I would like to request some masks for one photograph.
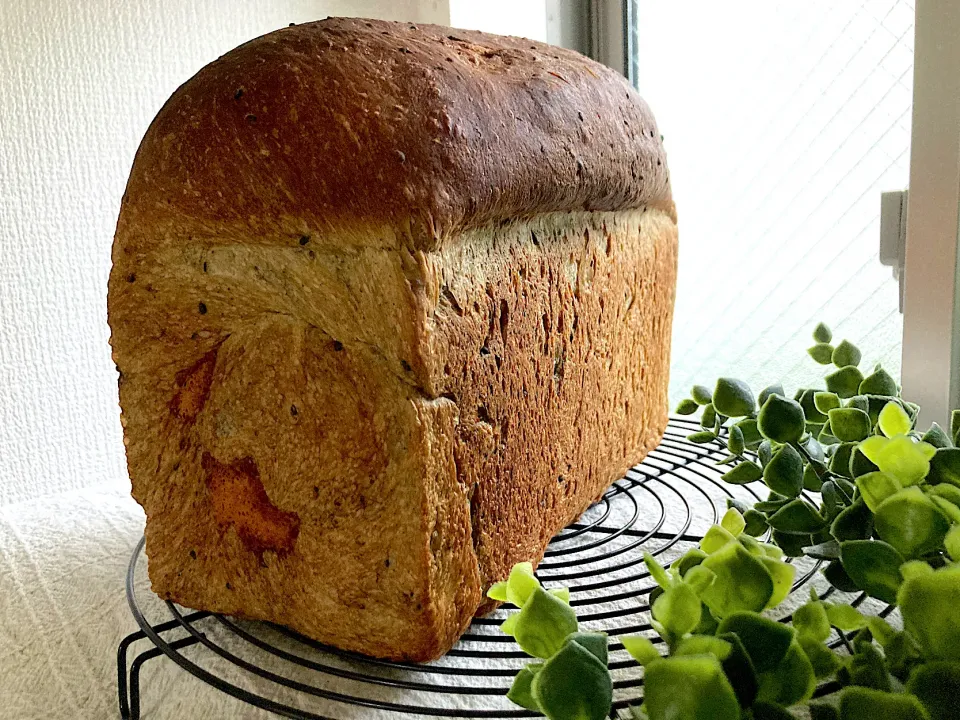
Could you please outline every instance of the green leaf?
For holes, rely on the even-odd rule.
[[[502,602],[507,601],[507,583],[503,581],[494,583],[487,591],[487,596],[492,599]]]
[[[829,540],[829,541],[811,546],[803,547],[804,554],[809,557],[821,560],[833,560],[839,558],[839,542],[836,540]]]
[[[568,636],[568,642],[575,642],[581,645],[595,656],[606,666],[608,662],[608,637],[606,633],[602,632],[575,632]]]
[[[667,572],[650,553],[645,551],[643,555],[644,562],[651,576],[660,587],[665,590],[674,583]]]
[[[819,343],[829,343],[832,339],[832,332],[828,326],[822,322],[818,323],[813,332],[813,339]]]
[[[960,525],[953,525],[946,535],[944,543],[948,554],[955,561],[960,561]]]
[[[903,489],[899,481],[893,476],[883,472],[877,471],[858,477],[855,482],[869,510],[875,512],[883,501]]]
[[[955,505],[960,506],[960,488],[951,484],[941,483],[943,484],[933,485],[926,488],[932,496],[937,496],[941,497]]]
[[[677,583],[666,589],[664,593],[657,598],[652,607],[653,617],[662,624],[665,629],[675,637],[680,637],[694,630],[700,622],[702,605],[699,597],[691,586],[685,583]]]
[[[558,651],[569,634],[577,631],[578,625],[575,611],[560,599],[538,587],[531,594],[519,614],[514,634],[517,644],[527,653],[538,658],[549,658]]]
[[[728,643],[731,649],[726,659],[721,662],[725,674],[732,686],[739,702],[742,707],[750,707],[753,703],[759,689],[759,680],[752,661],[740,638],[733,631],[717,634],[718,638]]]
[[[829,563],[822,571],[825,579],[835,588],[843,592],[854,592],[859,590],[858,586],[850,577],[844,568],[840,559]]]
[[[751,507],[744,515],[745,525],[744,533],[749,536],[758,537],[764,534],[767,530],[769,526],[764,515]]]
[[[825,607],[826,614],[830,624],[839,630],[845,632],[851,632],[859,630],[867,626],[867,619],[856,609],[849,605],[833,604],[826,604]]]
[[[706,444],[714,441],[717,439],[717,435],[713,432],[709,431],[702,431],[693,433],[686,438],[688,441],[697,444]]]
[[[925,656],[930,659],[960,660],[960,609],[956,600],[960,597],[960,566],[946,566],[929,575],[917,575],[904,580],[897,598],[905,628],[918,642]]]
[[[897,591],[903,579],[898,568],[905,560],[895,548],[883,541],[863,540],[841,542],[841,560],[845,571],[856,586],[871,596],[891,604],[897,602]]]
[[[796,632],[789,626],[764,617],[754,612],[736,612],[723,619],[718,627],[718,635],[733,633],[740,639],[758,673],[764,673],[773,670],[785,659]]]
[[[757,481],[763,476],[763,472],[757,464],[748,460],[744,460],[722,475],[721,479],[726,482],[731,484],[742,485]]]
[[[815,640],[809,637],[800,636],[797,641],[810,663],[817,679],[823,679],[831,677],[839,670],[842,664],[838,656],[821,642]]]
[[[744,444],[748,447],[756,447],[763,439],[759,431],[756,419],[750,418],[746,418],[734,424],[734,427],[739,428],[743,435]]]
[[[764,439],[759,445],[757,449],[757,456],[761,466],[765,466],[772,458],[773,452],[773,447],[771,441]]]
[[[811,662],[798,643],[794,641],[790,646],[782,662],[772,671],[760,674],[760,688],[757,701],[773,702],[788,706],[810,699],[816,688],[816,677]]]
[[[803,459],[794,447],[790,445],[783,445],[773,456],[763,470],[763,478],[766,485],[775,492],[786,497],[795,497],[800,494],[803,482]]]
[[[859,393],[864,395],[897,396],[899,389],[896,380],[885,370],[880,368],[860,382]]]
[[[915,484],[921,480],[930,472],[931,460],[937,452],[933,446],[920,442],[915,442],[908,436],[900,435],[890,439],[879,436],[873,436],[862,442],[859,446],[864,455],[882,471],[894,476],[902,485],[907,486]]]
[[[677,406],[675,412],[680,415],[690,415],[696,412],[699,406],[693,399],[683,399]]]
[[[817,641],[825,641],[830,637],[832,630],[826,609],[821,601],[807,603],[799,608],[793,613],[792,624],[800,637],[808,637]]]
[[[938,661],[927,663],[916,668],[912,673],[907,684],[907,691],[918,698],[930,715],[931,720],[956,720],[958,701],[960,697],[960,663]]]
[[[745,443],[742,431],[738,426],[735,425],[730,427],[727,442],[727,448],[732,455],[741,455],[745,449]]]
[[[767,609],[775,607],[785,600],[791,591],[796,572],[796,568],[791,564],[766,556],[761,556],[760,560],[769,572],[774,584],[774,591],[766,606]]]
[[[954,446],[958,444],[958,435],[960,435],[960,409],[951,411],[951,436],[954,442]]]
[[[707,429],[712,429],[716,426],[717,420],[717,413],[713,404],[709,404],[704,407],[700,422],[701,426]]]
[[[884,540],[906,557],[919,557],[942,548],[945,536],[950,526],[949,520],[933,501],[917,487],[909,487],[894,494],[881,502],[874,515],[875,532]]]
[[[732,650],[732,644],[724,640],[710,635],[691,635],[682,640],[672,654],[674,656],[707,655],[712,655],[722,662],[728,658]]]
[[[552,588],[547,591],[564,602],[569,605],[571,596],[569,588],[563,587],[558,588]]]
[[[515,634],[516,627],[519,620],[519,613],[512,613],[500,624],[500,631],[507,635],[512,636]]]
[[[730,532],[734,536],[739,536],[743,531],[745,527],[745,522],[743,517],[737,509],[729,508],[721,520],[721,526]]]
[[[545,715],[552,720],[604,720],[609,716],[612,703],[612,680],[607,667],[588,650],[576,642],[568,642],[554,655],[545,662],[542,669],[535,674],[532,683],[533,695]]]
[[[843,399],[852,397],[858,394],[860,385],[864,378],[861,372],[856,367],[850,366],[846,366],[828,375],[825,379],[828,391],[833,392]]]
[[[726,545],[709,556],[701,565],[716,573],[717,580],[702,593],[701,599],[716,617],[722,618],[741,610],[750,610],[758,612],[766,607],[774,592],[774,582],[769,572],[761,560],[753,555],[737,541]]]
[[[815,438],[812,434],[802,439],[800,443],[800,448],[805,451],[806,459],[813,463],[815,463],[822,467],[825,466],[826,456],[824,448]]]
[[[703,560],[707,557],[707,553],[699,548],[691,548],[682,556],[672,563],[671,568],[675,570],[681,578],[685,577],[688,571],[701,564]]]
[[[685,578],[685,584],[689,586],[699,597],[716,581],[716,574],[701,564],[690,569]]]
[[[919,701],[911,695],[891,693],[858,686],[849,686],[842,691],[840,697],[840,720],[929,720]]]
[[[673,657],[652,664],[646,669],[645,686],[645,706],[650,720],[740,720],[741,714],[737,698],[718,660],[711,656],[692,656],[688,657]]]
[[[760,393],[758,397],[758,406],[762,406],[770,395],[775,394],[782,396],[786,396],[782,385],[778,383],[777,384],[771,385],[765,388]]]
[[[828,411],[833,435],[843,442],[857,442],[867,438],[870,434],[872,427],[868,413],[862,410],[854,408],[839,408]]]
[[[812,389],[804,389],[799,392],[799,396],[795,399],[802,406],[807,423],[811,423],[821,425],[827,421],[827,416],[819,411],[816,407],[815,400],[816,391]]]
[[[713,394],[713,404],[717,412],[728,417],[743,417],[752,414],[756,407],[753,394],[748,385],[740,380],[732,378],[719,378]]]
[[[960,447],[939,448],[930,460],[930,468],[927,480],[930,484],[937,485],[944,483],[960,488]]]
[[[882,691],[892,691],[892,685],[882,653],[871,641],[870,635],[865,632],[855,637],[853,642],[855,651],[847,667],[850,684],[871,688]]]
[[[922,436],[921,440],[937,448],[949,448],[953,447],[952,440],[938,423],[933,422],[929,430]]]
[[[847,399],[844,403],[844,407],[858,409],[869,414],[870,404],[868,396],[858,394]]]
[[[725,528],[719,525],[713,525],[708,529],[700,543],[700,547],[707,555],[711,555],[729,543],[735,543],[737,538]]]
[[[532,684],[535,674],[527,666],[520,670],[515,678],[511,687],[507,694],[507,698],[515,704],[534,712],[541,713],[541,709],[532,693]]]
[[[770,440],[782,443],[798,442],[805,431],[805,418],[803,410],[798,402],[776,395],[771,395],[759,411],[758,420],[758,428],[763,436]]]
[[[691,397],[695,403],[702,406],[709,405],[712,401],[712,395],[710,389],[702,385],[695,385],[691,391]]]
[[[828,365],[832,362],[832,358],[834,350],[833,346],[827,343],[817,343],[806,350],[807,352],[814,361],[821,365]]]
[[[840,512],[833,521],[831,525],[831,535],[839,542],[850,540],[868,539],[872,536],[874,527],[873,514],[861,497],[854,503]]]
[[[831,459],[829,469],[834,473],[846,477],[850,477],[850,463],[853,450],[858,446],[854,443],[844,443],[836,447]]]
[[[826,522],[816,509],[804,500],[799,499],[789,502],[768,518],[768,525],[779,532],[790,534],[811,534],[820,530],[826,526]]]
[[[650,639],[642,635],[631,635],[629,636],[622,636],[619,638],[624,648],[640,665],[645,667],[655,661],[663,659],[656,647]]]
[[[815,406],[820,413],[827,415],[830,410],[840,408],[841,404],[839,396],[836,393],[819,391],[814,393],[814,402]]]
[[[536,588],[540,588],[540,584],[534,575],[532,564],[528,562],[517,563],[512,569],[506,584],[506,600],[516,606],[522,608]]]
[[[807,464],[804,468],[802,478],[802,485],[804,489],[813,492],[820,492],[822,488],[823,482],[812,464]]]
[[[843,340],[833,351],[832,360],[833,364],[840,368],[845,368],[849,366],[858,366],[861,359],[861,353],[859,349],[847,340]]]
[[[878,471],[880,469],[863,454],[858,446],[852,451],[849,462],[850,476],[854,479],[869,473]]]
[[[777,530],[772,530],[772,539],[788,557],[801,557],[805,554],[803,548],[815,544],[811,535],[785,533]]]
[[[912,428],[912,423],[910,418],[906,412],[897,403],[889,402],[884,406],[879,415],[879,425],[880,429],[886,437],[892,438],[898,435],[906,435]]]

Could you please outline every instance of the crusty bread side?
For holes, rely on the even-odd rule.
[[[108,305],[132,491],[147,513],[147,552],[152,585],[159,594],[188,606],[281,623],[336,646],[383,657],[426,660],[444,653],[485,605],[482,592],[517,560],[539,560],[549,539],[657,442],[666,423],[666,391],[676,260],[676,225],[659,136],[646,106],[619,78],[578,55],[525,41],[431,27],[340,19],[276,32],[227,54],[178,90],[147,133],[132,170],[115,237]]]

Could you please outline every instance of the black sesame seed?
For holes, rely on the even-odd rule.
[[[244,94],[244,90],[242,88],[238,89],[237,89],[234,95],[234,99],[236,100],[240,100]]]
[[[131,283],[135,282],[136,278],[136,277],[135,273],[131,273],[127,276],[127,280],[130,284]]]
[[[206,314],[207,312],[207,307],[204,302],[200,302],[198,306],[199,313],[202,314]]]
[[[342,342],[335,340],[333,343],[333,349],[338,352],[343,350],[343,346]]]
[[[410,372],[412,369],[411,365],[405,360],[401,360],[401,365],[405,371]]]
[[[193,549],[192,548],[189,552],[189,554],[192,559],[196,559],[197,558],[197,554],[195,550]]]
[[[310,240],[310,236],[308,235],[304,235],[299,238],[299,244],[302,246],[306,245]]]
[[[253,114],[247,114],[245,118],[248,123],[255,123],[257,120],[257,116]]]
[[[298,409],[295,405],[291,405],[290,410],[290,412],[291,416],[296,417],[298,416]]]

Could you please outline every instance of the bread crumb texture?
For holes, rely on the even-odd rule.
[[[425,131],[399,116],[377,126],[355,109],[365,91],[371,113],[388,101],[383,87],[368,88],[367,65],[335,78],[354,109],[322,118],[296,89],[323,81],[328,56],[368,58],[389,47],[401,64],[427,49],[466,78],[486,62],[504,75],[476,86],[507,98],[536,96],[542,81],[526,78],[553,48],[523,41],[431,28],[360,21],[331,21],[282,39],[284,30],[230,52],[182,87],[154,123],[137,156],[115,237],[108,306],[133,497],[146,509],[149,575],[155,592],[186,606],[284,624],[320,641],[379,657],[428,661],[448,650],[476,615],[490,609],[483,592],[517,561],[540,560],[549,540],[658,443],[666,424],[670,336],[676,272],[677,228],[665,174],[630,182],[628,168],[657,168],[662,146],[634,146],[622,138],[566,167],[561,150],[546,153],[543,185],[527,167],[506,158],[495,143],[526,143],[526,123],[566,111],[567,95],[549,106],[524,106],[511,123],[471,125],[460,101],[435,96],[428,62],[406,67],[404,105],[415,87],[447,113],[467,139],[456,153],[403,144],[402,156],[382,157],[373,134],[395,129],[421,141]],[[563,81],[611,92],[613,79],[583,79],[598,65],[558,50]],[[364,195],[335,157],[361,165],[383,198]],[[610,151],[631,155],[620,183],[595,171]],[[480,173],[490,188],[454,186],[462,173]],[[259,146],[240,134],[245,123],[269,129]],[[388,161],[421,172],[420,186],[402,179]],[[325,178],[312,201],[301,195],[313,173]],[[499,161],[466,156],[468,149],[501,153]],[[230,144],[209,143],[229,122]],[[275,91],[265,109],[255,103],[268,86]],[[303,125],[270,124],[280,112]],[[303,168],[302,187],[293,181],[295,164]],[[607,116],[592,127],[618,124]]]

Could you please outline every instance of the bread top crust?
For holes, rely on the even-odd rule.
[[[433,26],[347,18],[332,18],[279,30],[242,45],[202,69],[174,93],[152,123],[138,151],[124,198],[119,227],[138,234],[150,228],[182,228],[187,217],[196,231],[264,233],[264,242],[278,242],[277,232],[332,232],[352,244],[367,244],[351,226],[403,228],[399,236],[418,249],[436,249],[445,238],[465,229],[545,212],[619,210],[644,206],[673,207],[662,141],[650,109],[624,79],[611,70],[576,53],[529,40]]]

